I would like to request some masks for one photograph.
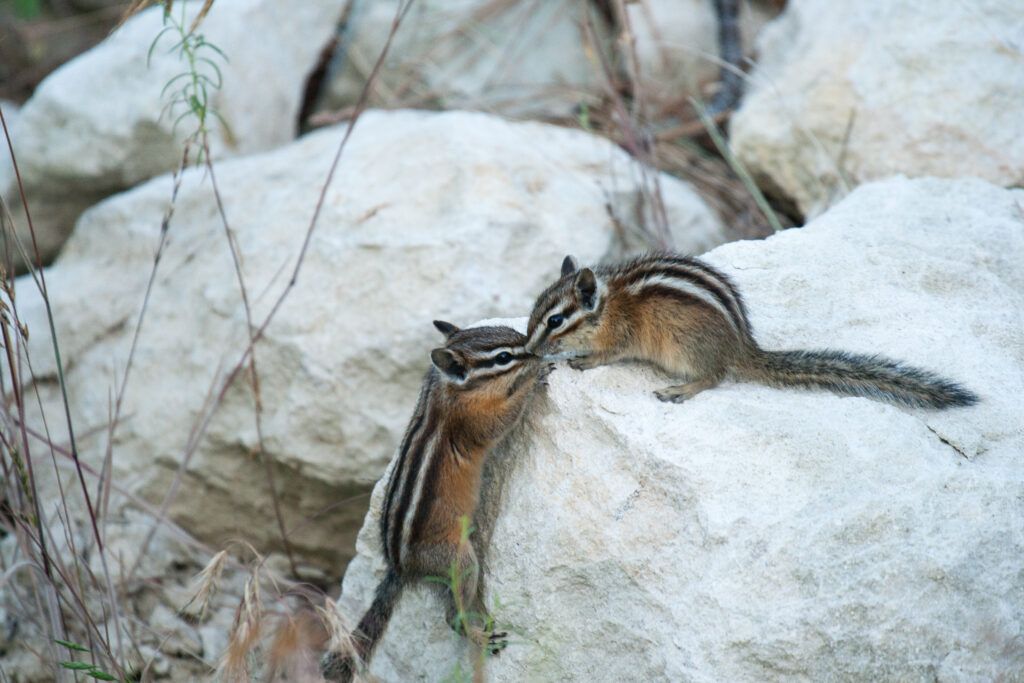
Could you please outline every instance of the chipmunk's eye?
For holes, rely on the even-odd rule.
[[[556,328],[561,325],[564,320],[564,316],[561,314],[557,314],[549,317],[547,323],[547,327],[552,330]]]
[[[495,357],[495,362],[500,365],[504,365],[507,364],[513,360],[512,354],[508,352],[503,352]]]

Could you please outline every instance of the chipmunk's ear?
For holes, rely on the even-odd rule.
[[[436,329],[440,331],[447,338],[449,338],[460,330],[457,326],[445,321],[435,320],[433,323]]]
[[[588,310],[592,310],[596,308],[597,304],[597,281],[594,272],[589,268],[585,268],[577,273],[574,284],[579,296],[582,307]]]
[[[561,274],[563,277],[573,273],[579,270],[579,264],[575,257],[571,255],[567,255],[562,262],[561,270]]]
[[[443,348],[436,348],[431,353],[431,361],[435,367],[450,378],[456,381],[461,382],[465,380],[467,376],[466,367],[462,364],[451,350]]]

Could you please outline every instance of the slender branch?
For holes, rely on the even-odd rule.
[[[239,286],[246,318],[247,331],[253,351],[249,358],[249,362],[254,402],[255,423],[259,456],[264,465],[276,520],[283,545],[293,577],[298,579],[298,571],[291,543],[287,535],[277,489],[274,464],[267,455],[265,446],[262,423],[262,404],[258,373],[256,365],[255,342],[252,338],[254,330],[251,308],[241,268],[235,235],[231,230],[216,179],[206,133],[202,137],[202,145],[205,152],[205,164],[210,177],[213,193],[224,230]]]
[[[31,269],[35,268],[38,273],[38,281],[47,316],[56,363],[56,367],[62,398],[71,449],[75,462],[78,467],[78,475],[87,509],[99,550],[102,552],[103,545],[91,500],[81,470],[73,428],[67,391],[59,345],[52,310],[47,291],[44,272],[24,186],[6,121],[3,116],[2,107],[0,107],[0,124],[3,128],[5,137],[12,162],[36,258],[35,266],[27,260],[27,266]],[[11,311],[18,325],[17,312],[12,298]],[[18,375],[12,375],[12,384],[18,379]],[[25,415],[21,412],[22,424]],[[26,437],[26,459],[28,457]],[[18,408],[23,411],[23,404]],[[13,239],[18,242],[16,234]],[[13,287],[10,292],[13,298]]]
[[[380,55],[362,91],[353,116],[347,127],[333,159],[304,238],[296,263],[289,281],[254,334],[231,371],[221,384],[219,391],[215,392],[212,385],[209,396],[215,393],[216,399],[210,408],[201,412],[195,424],[177,473],[162,501],[160,508],[160,518],[165,515],[178,490],[184,470],[209,426],[217,407],[242,370],[247,364],[255,344],[260,340],[295,285],[324,204],[327,192],[330,186],[344,150],[355,126],[365,107],[371,87],[382,66],[399,26],[414,1],[405,0],[398,7],[387,39]],[[156,531],[155,525],[147,535],[140,549],[139,558],[145,555]],[[131,573],[138,567],[138,558]]]
[[[585,26],[607,81],[607,91],[621,124],[622,138],[619,143],[637,162],[640,169],[641,187],[646,198],[650,200],[658,231],[652,237],[662,249],[670,247],[671,238],[657,175],[650,176],[652,158],[653,141],[650,135],[644,132],[636,121],[636,115],[627,108],[624,98],[613,85],[614,81],[613,69],[601,47],[591,14],[587,12]],[[638,100],[641,90],[637,68],[639,62],[635,49],[635,40],[631,40],[632,47],[631,62],[634,66],[632,75],[635,105]],[[619,0],[617,4],[618,13],[628,21],[628,16]],[[627,33],[633,34],[628,23],[625,26]],[[649,184],[655,186],[652,193],[648,188]]]

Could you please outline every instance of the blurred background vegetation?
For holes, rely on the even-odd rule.
[[[100,42],[117,23],[130,3],[122,0],[0,0],[0,99],[24,102],[32,93],[36,85],[49,73],[74,56]]]

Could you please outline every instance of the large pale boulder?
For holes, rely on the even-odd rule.
[[[608,213],[640,214],[632,160],[606,140],[583,133],[537,123],[514,124],[481,113],[368,112],[357,124],[328,192],[296,283],[256,349],[265,454],[273,463],[290,541],[310,563],[338,572],[351,552],[352,540],[366,504],[364,493],[383,471],[413,408],[430,349],[442,340],[430,323],[436,317],[464,324],[483,315],[524,313],[567,251],[591,260],[619,250],[621,224]],[[246,371],[223,395],[220,388],[246,348],[246,316],[238,280],[209,179],[202,168],[184,174],[135,353],[113,450],[117,481],[156,502],[162,498],[185,455],[194,429],[214,404],[220,405],[190,460],[170,513],[188,531],[214,545],[238,535],[265,549],[277,539],[266,472],[260,458],[251,379]],[[165,175],[102,203],[84,214],[63,254],[46,273],[83,459],[99,469],[112,398],[121,381],[173,182]],[[217,163],[216,179],[235,244],[254,324],[259,326],[287,286],[343,129],[331,127],[271,153]],[[660,187],[679,247],[698,252],[722,242],[723,227],[688,185],[663,175]],[[45,315],[28,277],[17,283],[21,315],[28,322],[34,371],[45,381],[56,374]]]
[[[977,176],[1006,187],[1024,184],[1024,70],[1021,65],[1024,36],[1020,3],[997,0],[918,2],[914,0],[840,3],[817,0],[791,0],[782,15],[766,27],[759,42],[760,61],[741,109],[732,120],[731,144],[739,160],[751,170],[761,186],[793,201],[802,214],[816,215],[860,183],[893,175],[956,177]]]
[[[189,79],[175,79],[189,68],[174,46],[180,38],[173,29],[164,33],[163,9],[155,6],[135,16],[98,45],[53,72],[40,84],[23,109],[13,139],[44,261],[52,257],[67,236],[80,212],[101,198],[133,186],[150,177],[172,170],[181,161],[183,140],[196,129],[195,117],[178,118],[188,109],[183,103],[169,104]],[[209,47],[199,48],[196,57],[216,64],[221,80],[209,63],[198,61],[198,73],[223,83],[221,89],[208,88],[209,107],[224,119],[227,129],[210,113],[207,120],[212,155],[221,158],[273,148],[295,138],[306,80],[342,11],[337,2],[324,0],[296,3],[273,0],[218,0],[197,30],[227,57],[223,59]],[[174,2],[174,20],[189,28],[203,2]],[[9,184],[0,188],[19,221],[19,233],[26,236],[20,202]]]
[[[600,66],[587,55],[583,33],[587,5],[571,0],[549,0],[539,5],[530,3],[496,3],[485,0],[425,0],[414,3],[405,15],[372,92],[374,101],[388,106],[418,98],[449,108],[473,108],[513,115],[567,115],[588,92],[593,92],[601,81]],[[354,104],[391,31],[398,6],[406,4],[397,0],[354,0],[341,33],[324,103],[335,107]],[[600,41],[607,41],[607,29],[599,19],[593,22]]]
[[[634,40],[643,90],[650,97],[676,100],[719,78],[717,24],[712,3],[700,0],[652,0],[624,5],[630,31],[614,36],[605,17],[586,4],[570,0],[549,0],[543,3],[495,3],[488,0],[425,0],[413,4],[396,34],[373,93],[376,101],[387,104],[418,98],[439,102],[446,108],[472,108],[518,116],[570,116],[581,102],[591,101],[607,92],[608,80],[595,49],[599,47],[615,70],[631,60],[629,40]],[[355,0],[343,29],[330,76],[325,104],[336,107],[354,104],[391,29],[399,1]],[[778,11],[761,2],[741,2],[741,29],[745,46],[750,47],[759,30]]]
[[[804,229],[787,231],[762,242],[731,243],[706,254],[709,261],[729,273],[746,295],[758,339],[768,348],[828,347],[884,354],[933,369],[965,383],[983,398],[976,407],[939,412],[903,408],[862,398],[728,382],[681,405],[662,404],[651,394],[670,380],[645,366],[608,366],[581,373],[559,368],[532,414],[492,462],[480,532],[489,537],[487,594],[500,596],[499,621],[516,632],[512,644],[486,667],[488,680],[659,680],[682,681],[801,680],[992,680],[1024,669],[1020,616],[1024,608],[1020,561],[1024,546],[1024,435],[1020,428],[1024,373],[1024,218],[1019,209],[1024,192],[1004,190],[983,182],[900,179],[866,185]],[[381,681],[440,679],[457,664],[467,671],[466,649],[444,624],[438,599],[424,586],[408,590],[398,606],[370,669]],[[378,486],[344,583],[342,606],[356,620],[382,570],[376,534],[382,487]]]

